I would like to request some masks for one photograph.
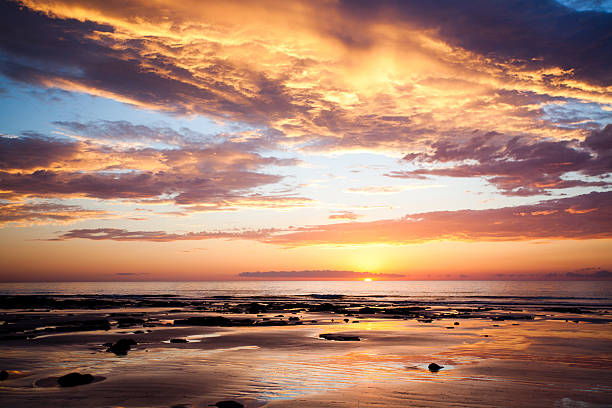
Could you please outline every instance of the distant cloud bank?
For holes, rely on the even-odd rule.
[[[383,279],[391,280],[406,277],[402,274],[397,274],[361,272],[336,270],[303,270],[299,271],[268,271],[246,272],[239,273],[238,276],[242,278],[257,278],[280,279],[296,279],[300,278],[305,279],[362,279],[366,278]]]

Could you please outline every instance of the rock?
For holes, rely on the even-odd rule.
[[[145,323],[143,319],[128,317],[124,317],[122,318],[118,318],[117,320],[119,327],[129,327],[137,324],[141,324]]]
[[[454,326],[455,324],[456,326],[461,324],[458,322],[454,322]]]
[[[213,405],[208,405],[211,406],[215,406],[218,408],[244,408],[244,405],[238,402],[231,400],[227,400],[229,401],[220,401]]]
[[[256,324],[260,326],[284,326],[288,325],[288,321],[282,320],[264,320],[266,321],[257,322]],[[301,324],[301,322],[296,322],[293,324]]]
[[[300,318],[296,316],[292,316],[287,320],[292,321],[298,321],[299,319]]]
[[[93,382],[94,378],[91,374],[82,374],[74,372],[63,376],[57,379],[57,381],[61,387],[71,387],[81,385],[85,385]]]
[[[247,313],[253,314],[257,314],[267,312],[268,308],[266,305],[259,303],[250,303],[246,308]]]
[[[350,319],[346,318],[344,319],[343,319],[345,323],[348,323],[350,321],[348,320]]]
[[[205,326],[246,326],[251,325],[255,322],[250,319],[229,319],[222,316],[199,316],[195,317],[190,317],[186,319],[178,319],[174,321],[174,325],[182,325]]]
[[[338,294],[337,294],[311,294],[310,296],[315,299],[342,299],[346,296]]]
[[[8,379],[9,375],[7,371],[6,370],[2,370],[1,372],[0,370],[0,381],[4,381]]]
[[[138,343],[132,339],[120,339],[114,344],[109,347],[106,351],[108,352],[112,352],[117,355],[127,355],[127,353],[131,348],[132,345],[136,345]]]
[[[435,363],[431,363],[428,365],[428,369],[432,372],[436,372],[445,367],[439,365]]]
[[[325,339],[325,340],[338,341],[360,341],[360,338],[357,336],[344,335],[340,334],[328,333],[326,334],[320,334],[319,337]]]
[[[170,343],[188,343],[188,340],[180,338],[172,338],[174,339],[170,339]]]
[[[374,314],[379,312],[382,310],[379,308],[375,308],[367,306],[360,309],[359,312],[361,314]]]

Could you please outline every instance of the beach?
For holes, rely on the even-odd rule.
[[[275,296],[216,296],[203,299],[173,295],[44,295],[4,294],[1,299],[0,369],[6,370],[9,378],[0,383],[2,406],[19,407],[205,407],[223,401],[234,401],[247,407],[427,407],[450,406],[491,407],[505,406],[604,407],[612,402],[612,339],[610,306],[604,298],[586,304],[583,298],[568,302],[494,297],[484,301],[467,297],[459,299],[408,299],[319,293]],[[56,379],[71,372],[93,375],[93,383],[61,388]],[[124,353],[110,351],[120,339],[132,339],[135,343]],[[444,367],[437,372],[427,369],[432,362]]]

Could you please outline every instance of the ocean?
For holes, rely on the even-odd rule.
[[[371,282],[355,281],[226,281],[222,282],[58,282],[36,283],[0,283],[0,295],[93,296],[118,296],[122,297],[141,296],[170,296],[187,300],[197,299],[240,298],[301,297],[315,295],[334,295],[352,298],[399,302],[416,302],[453,304],[460,303],[488,303],[550,305],[594,305],[606,307],[612,306],[612,281],[375,281]]]

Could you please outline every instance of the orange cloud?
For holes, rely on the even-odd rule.
[[[587,18],[551,2],[541,6],[495,5],[484,0],[477,5],[482,15],[510,15],[507,19],[478,19],[464,3],[380,2],[347,6],[343,2],[300,1],[283,4],[276,2],[145,2],[137,0],[124,1],[120,7],[104,1],[22,1],[29,8],[18,13],[8,6],[5,14],[16,22],[12,25],[32,27],[28,32],[7,32],[3,41],[11,62],[3,70],[5,75],[18,80],[100,95],[147,108],[183,114],[202,114],[224,121],[228,120],[269,127],[283,134],[282,142],[313,150],[375,149],[392,152],[422,149],[425,143],[440,136],[468,137],[475,128],[538,139],[545,137],[560,139],[584,138],[585,130],[558,126],[543,119],[545,106],[569,98],[601,104],[612,104],[608,65],[601,59],[610,52],[606,44],[610,16],[591,14],[589,24],[580,19]],[[590,47],[584,47],[585,27],[593,40]],[[44,54],[35,46],[44,40],[49,49]],[[562,30],[551,16],[567,22]],[[40,64],[23,65],[27,59],[44,61]],[[504,43],[490,40],[503,35]]]

